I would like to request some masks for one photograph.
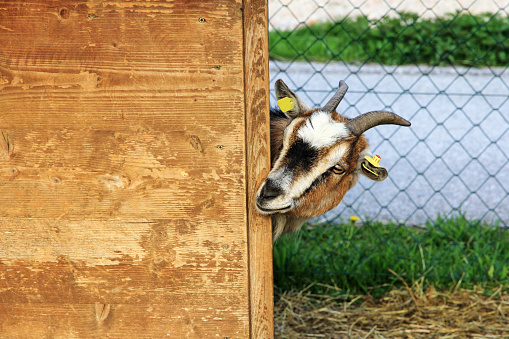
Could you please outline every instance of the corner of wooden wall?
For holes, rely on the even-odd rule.
[[[272,250],[272,228],[270,218],[259,215],[254,207],[255,203],[254,199],[257,189],[270,169],[270,146],[269,131],[270,127],[269,108],[268,27],[268,2],[264,0],[249,0],[244,2],[243,6],[244,20],[244,76],[246,127],[246,168],[247,190],[247,215],[249,263],[250,299],[250,338],[273,338],[274,334]]]

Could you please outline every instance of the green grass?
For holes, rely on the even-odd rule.
[[[444,288],[450,288],[461,282],[461,286],[509,284],[509,232],[495,225],[488,225],[479,221],[470,221],[462,216],[454,218],[440,218],[434,223],[427,223],[425,228],[409,227],[400,224],[375,222],[367,222],[361,227],[352,223],[327,225],[309,225],[299,233],[282,237],[274,246],[274,271],[275,285],[284,290],[295,288],[300,289],[315,283],[314,290],[319,293],[325,293],[323,285],[333,286],[345,293],[356,294],[368,293],[379,295],[402,285],[402,279],[410,285],[417,281],[427,285]]]
[[[365,17],[346,18],[337,22],[320,23],[307,26],[291,31],[270,31],[269,36],[270,58],[275,59],[317,61],[322,62],[334,60],[361,64],[370,62],[391,65],[418,64],[439,65],[459,65],[476,67],[495,66],[507,66],[509,62],[509,19],[496,14],[471,15],[458,13],[449,15],[444,18],[428,19],[419,19],[416,14],[400,13],[398,18],[384,18],[378,21],[369,20]]]

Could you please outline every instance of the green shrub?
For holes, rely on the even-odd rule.
[[[509,19],[496,14],[475,15],[455,13],[442,18],[428,19],[419,19],[416,14],[400,13],[398,18],[384,18],[377,21],[369,20],[365,17],[348,18],[332,23],[320,23],[302,27],[292,31],[270,31],[269,36],[270,57],[274,59],[301,60],[325,62],[333,60],[351,63],[379,63],[389,65],[422,64],[435,65],[460,65],[477,67],[490,66],[507,66],[509,62]]]

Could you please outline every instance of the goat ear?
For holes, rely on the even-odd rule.
[[[388,175],[388,173],[386,169],[378,165],[374,165],[372,161],[369,161],[369,157],[363,157],[359,159],[362,174],[366,176],[368,178],[375,181],[382,181],[386,179]]]
[[[304,102],[292,91],[288,87],[281,79],[278,79],[275,84],[275,89],[276,95],[280,109],[284,112],[288,114],[291,118],[295,118],[304,112],[310,109],[308,105]]]

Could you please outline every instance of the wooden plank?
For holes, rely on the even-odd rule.
[[[249,281],[247,239],[246,185],[251,178],[246,175],[243,19],[241,1],[88,1],[53,0],[32,2],[12,1],[0,5],[0,282],[0,333],[14,338],[65,337],[132,337],[249,338]]]
[[[1,289],[4,304],[21,303],[53,303],[57,309],[58,305],[67,303],[82,304],[99,302],[109,304],[170,304],[176,306],[189,308],[189,314],[195,307],[206,307],[212,310],[216,306],[229,307],[232,314],[247,321],[247,314],[242,306],[247,300],[247,293],[243,279],[246,270],[238,263],[238,256],[242,254],[232,246],[234,250],[217,250],[213,254],[209,245],[207,254],[199,253],[192,257],[186,250],[186,246],[181,246],[171,251],[155,250],[139,261],[128,257],[118,258],[116,264],[99,265],[94,262],[72,259],[63,255],[59,257],[57,262],[13,261],[1,264]],[[188,286],[193,286],[192,294]],[[7,315],[1,314],[0,319]]]
[[[244,189],[244,179],[239,164],[243,163],[243,152],[241,147],[233,145],[244,141],[227,123],[222,129],[218,124],[218,131],[224,131],[223,135],[182,124],[162,132],[157,131],[127,132],[79,130],[62,129],[58,130],[13,130],[9,137],[11,146],[14,150],[9,161],[0,163],[0,178],[3,182],[4,194],[0,196],[0,217],[51,218],[104,217],[145,218],[148,213],[151,218],[184,218],[189,215],[208,214],[212,217],[232,218],[237,221],[241,221],[244,208],[244,204],[239,198]],[[194,194],[189,195],[189,190],[197,189]],[[210,166],[210,161],[215,161],[214,166]],[[210,189],[212,183],[215,189]]]
[[[231,312],[230,307],[218,306],[210,308],[205,305],[195,307],[192,312],[178,305],[166,304],[141,305],[127,304],[119,304],[111,305],[98,303],[90,304],[61,304],[58,308],[53,304],[39,303],[5,304],[0,303],[0,313],[12,316],[0,318],[0,329],[6,338],[70,338],[69,333],[73,334],[75,338],[148,338],[212,338],[211,333],[217,333],[216,338],[245,338],[244,329],[232,326],[237,321],[235,313]],[[136,317],[129,316],[136,313]]]
[[[2,38],[3,44],[2,63],[11,70],[23,69],[38,72],[47,72],[55,69],[65,73],[77,73],[98,70],[125,71],[128,79],[140,70],[151,70],[157,73],[172,70],[184,73],[190,71],[198,73],[214,70],[215,66],[236,65],[241,70],[243,58],[237,47],[242,43],[241,30],[241,2],[232,0],[190,2],[182,0],[168,1],[104,1],[40,0],[31,2],[11,1],[2,4]]]
[[[250,309],[251,323],[250,332],[251,338],[274,338],[272,250],[272,230],[270,217],[261,217],[255,209],[255,195],[257,190],[270,170],[269,111],[268,29],[268,2],[264,0],[248,0],[244,4],[245,93],[246,103],[246,145],[247,181],[248,185],[247,190],[249,254],[250,286]]]
[[[173,88],[169,85],[164,88],[132,90],[103,90],[99,89],[87,91],[80,89],[73,90],[55,87],[10,90],[6,85],[2,90],[2,114],[1,121],[3,129],[62,129],[67,119],[74,118],[75,124],[64,126],[68,129],[112,130],[112,125],[116,131],[150,130],[165,131],[183,124],[187,130],[204,130],[208,132],[220,134],[216,129],[216,125],[231,132],[239,133],[239,127],[230,122],[242,118],[243,102],[242,84],[239,74],[234,81],[227,79],[219,84],[219,88],[196,87],[187,89]],[[19,111],[29,115],[29,119],[19,119]],[[204,75],[197,78],[208,78],[211,76]],[[174,78],[179,79],[177,73]],[[12,81],[10,77],[6,81]],[[173,81],[168,79],[169,84]]]

